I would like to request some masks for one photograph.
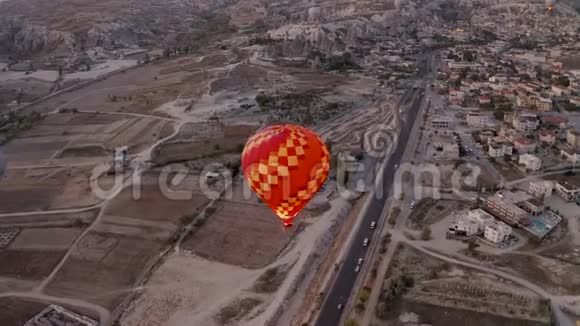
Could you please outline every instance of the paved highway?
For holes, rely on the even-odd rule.
[[[392,187],[395,171],[395,165],[399,164],[403,156],[412,129],[412,125],[415,121],[424,96],[424,88],[410,91],[410,95],[413,100],[410,110],[407,112],[405,121],[403,121],[401,131],[397,145],[394,151],[386,162],[385,171],[383,177],[383,194],[382,198],[373,197],[366,213],[363,217],[360,228],[355,236],[352,245],[342,263],[332,287],[324,302],[318,319],[316,325],[321,326],[334,326],[339,325],[341,317],[341,313],[337,308],[339,304],[345,304],[350,295],[358,275],[355,271],[355,267],[359,258],[366,256],[367,247],[362,246],[365,238],[372,239],[373,231],[369,228],[372,221],[379,221],[385,205],[387,197]]]
[[[376,221],[379,230],[384,221],[380,221],[388,197],[393,185],[396,168],[401,162],[413,129],[417,116],[424,101],[425,91],[425,86],[434,79],[434,62],[432,53],[421,58],[421,64],[422,86],[415,89],[410,89],[404,94],[399,103],[401,108],[410,106],[409,110],[404,113],[404,119],[400,119],[400,133],[396,147],[385,164],[382,185],[382,197],[373,196],[366,212],[355,235],[351,246],[342,262],[329,292],[326,296],[316,323],[317,326],[339,326],[342,316],[342,311],[339,311],[338,306],[346,304],[350,296],[359,274],[355,269],[358,259],[366,257],[368,247],[363,246],[364,238],[373,239],[374,230],[369,229],[371,222]],[[399,108],[395,108],[398,115]]]

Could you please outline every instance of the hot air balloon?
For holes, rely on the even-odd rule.
[[[299,126],[287,124],[265,127],[249,139],[242,154],[242,167],[244,175],[248,183],[257,196],[269,206],[280,219],[286,228],[291,228],[294,218],[298,215],[326,181],[330,166],[329,150],[319,136],[309,129]]]

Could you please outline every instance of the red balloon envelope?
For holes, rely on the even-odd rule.
[[[290,227],[295,217],[318,191],[327,179],[330,166],[329,150],[319,136],[309,129],[295,125],[285,124],[270,126],[261,130],[249,139],[242,154],[242,167],[244,175],[253,191],[274,211],[283,222],[285,227]]]

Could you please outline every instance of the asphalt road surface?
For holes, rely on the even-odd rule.
[[[424,88],[420,87],[418,89],[408,91],[412,102],[410,110],[406,112],[406,118],[403,122],[398,142],[394,151],[386,163],[385,171],[383,177],[383,194],[382,198],[373,197],[366,213],[362,220],[360,228],[355,236],[353,243],[342,263],[332,287],[322,306],[316,325],[321,326],[335,326],[339,325],[341,318],[341,313],[338,309],[339,304],[345,305],[351,293],[358,275],[355,269],[358,259],[366,256],[367,247],[363,246],[363,242],[365,238],[371,239],[374,231],[369,228],[372,221],[376,221],[380,225],[379,221],[385,205],[387,197],[392,188],[396,167],[401,161],[415,121],[424,97]],[[406,95],[404,98],[410,99]]]

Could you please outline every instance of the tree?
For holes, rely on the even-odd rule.
[[[431,240],[431,236],[432,232],[430,228],[430,227],[426,226],[428,227],[424,227],[421,233],[421,240],[426,241],[427,241]]]
[[[24,93],[23,89],[20,89],[17,95],[16,101],[18,105],[21,104],[22,99],[24,95]]]
[[[565,87],[569,87],[570,85],[570,80],[565,76],[559,76],[555,81],[556,84]]]
[[[348,326],[357,326],[359,325],[357,321],[352,319],[349,319],[346,323],[345,325]]]
[[[414,278],[410,275],[403,274],[401,278],[402,280],[402,282],[405,288],[411,288],[414,286],[415,282]]]
[[[472,240],[468,242],[468,248],[467,248],[470,253],[472,253],[472,254],[477,252],[477,248],[479,248],[479,244],[474,240]]]
[[[503,121],[505,115],[505,111],[499,110],[495,110],[493,114],[495,119],[499,121]]]
[[[465,50],[463,56],[465,61],[471,62],[475,61],[475,57],[473,52],[468,50]]]

